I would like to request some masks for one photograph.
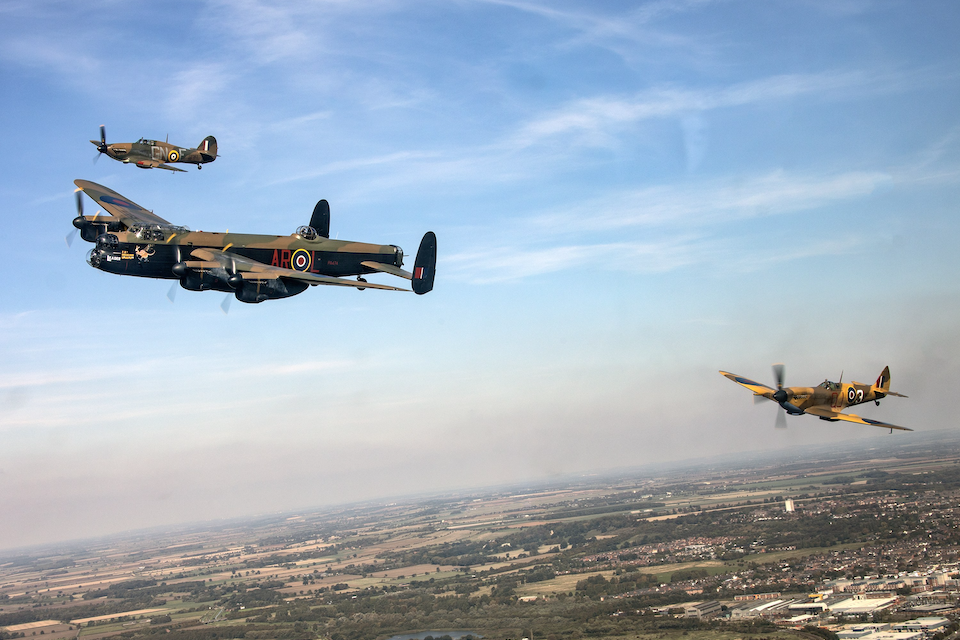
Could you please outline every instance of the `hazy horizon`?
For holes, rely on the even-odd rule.
[[[789,461],[808,464],[811,453],[830,459],[845,458],[864,460],[869,453],[878,452],[889,455],[932,444],[960,446],[960,434],[951,432],[935,434],[918,433],[917,441],[909,442],[899,439],[880,441],[866,450],[849,443],[844,446],[810,444],[794,449],[754,451],[746,455],[722,454],[648,465],[642,468],[602,469],[551,479],[541,479],[530,482],[488,486],[466,486],[455,489],[427,491],[401,495],[386,495],[360,500],[318,505],[302,505],[281,511],[254,513],[211,520],[169,523],[151,527],[112,532],[97,536],[0,549],[0,560],[49,553],[85,550],[98,545],[116,543],[132,537],[190,534],[221,527],[250,527],[298,515],[317,516],[327,511],[332,515],[345,511],[360,510],[393,503],[402,504],[451,501],[530,491],[566,490],[676,478],[685,475],[707,475],[742,470]]]

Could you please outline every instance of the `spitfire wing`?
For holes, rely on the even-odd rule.
[[[873,426],[906,431],[914,431],[911,429],[863,417],[853,414],[846,414],[835,411],[824,406],[811,407],[804,409],[806,413],[814,415],[831,420],[837,420],[846,421]]]
[[[740,376],[739,375],[727,372],[721,370],[720,373],[727,378],[752,391],[755,395],[770,398],[775,391],[773,388]]]
[[[118,218],[128,227],[136,225],[146,226],[153,225],[168,227],[173,225],[169,222],[112,190],[96,183],[78,179],[74,181],[79,188],[110,214]]]
[[[215,262],[230,272],[239,273],[244,280],[268,280],[282,278],[294,279],[314,285],[327,285],[400,291],[408,290],[381,284],[357,281],[282,268],[269,265],[226,251],[216,251],[204,248],[198,248],[191,251],[191,256],[208,263]]]

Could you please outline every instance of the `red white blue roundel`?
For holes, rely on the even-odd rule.
[[[310,252],[303,249],[297,249],[291,257],[291,266],[294,270],[302,272],[309,271],[312,263]]]

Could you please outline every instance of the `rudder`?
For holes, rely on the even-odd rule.
[[[212,162],[217,156],[217,141],[213,135],[205,137],[198,147],[198,150],[203,158],[204,162]]]
[[[412,282],[412,289],[418,296],[433,290],[436,267],[437,251],[437,238],[433,232],[427,232],[422,240],[415,259]]]
[[[884,392],[888,391],[890,386],[890,373],[889,366],[885,366],[885,367],[880,375],[877,380],[875,386],[877,388]]]
[[[322,237],[329,238],[330,224],[330,210],[328,201],[321,199],[315,206],[310,222],[310,226]]]

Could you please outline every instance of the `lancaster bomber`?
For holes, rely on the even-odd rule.
[[[844,408],[873,400],[878,406],[881,399],[887,396],[907,397],[901,394],[890,391],[890,371],[888,366],[884,368],[875,384],[853,382],[847,383],[837,382],[826,380],[815,387],[784,387],[784,365],[775,363],[773,370],[777,387],[776,389],[729,372],[719,371],[723,376],[752,391],[757,400],[765,399],[777,402],[784,411],[778,411],[777,420],[777,427],[786,427],[785,414],[795,415],[810,414],[829,421],[847,421],[894,430],[913,431],[911,429],[886,423],[852,414],[840,413]]]
[[[434,232],[427,232],[423,237],[411,272],[403,269],[404,254],[399,246],[371,244],[329,238],[330,210],[326,200],[320,200],[315,207],[309,226],[302,226],[288,236],[193,231],[171,223],[107,187],[84,180],[75,180],[78,215],[72,222],[84,240],[96,244],[87,257],[90,266],[115,274],[178,280],[182,288],[195,291],[214,290],[232,293],[242,302],[255,303],[297,295],[313,284],[403,291],[409,290],[387,285],[367,282],[363,275],[384,273],[410,280],[413,292],[421,295],[433,290],[437,253],[437,241]],[[84,215],[81,190],[109,214]]]
[[[208,136],[202,140],[197,148],[184,148],[166,142],[142,138],[135,143],[106,143],[105,126],[100,125],[100,140],[90,140],[97,148],[99,154],[104,154],[118,161],[146,169],[157,168],[180,172],[185,171],[167,163],[181,163],[196,164],[199,170],[204,163],[213,162],[217,156],[217,142],[214,136]]]

